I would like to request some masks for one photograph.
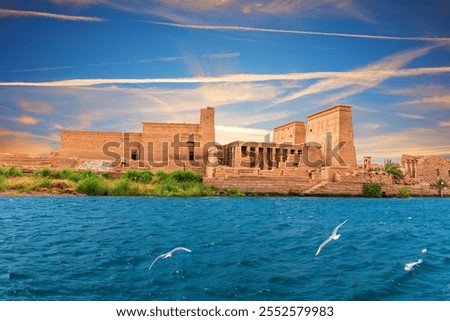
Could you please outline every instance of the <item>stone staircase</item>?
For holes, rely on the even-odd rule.
[[[313,194],[318,190],[326,186],[328,182],[326,181],[322,181],[318,183],[307,189],[302,192],[305,194]]]

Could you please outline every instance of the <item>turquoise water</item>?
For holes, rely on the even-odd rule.
[[[0,300],[450,300],[450,199],[427,198],[397,199],[271,197],[225,198],[81,197],[0,197]],[[327,244],[319,255],[315,256],[318,247],[331,233],[334,227],[347,219],[347,223],[339,229],[340,239]],[[148,267],[157,256],[179,246],[190,248],[193,253],[175,252],[172,258],[158,260],[150,271]],[[420,259],[424,261],[409,271],[404,270],[404,265]]]

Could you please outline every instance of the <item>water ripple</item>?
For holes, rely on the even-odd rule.
[[[450,245],[447,241],[450,227],[448,199],[421,198],[404,200],[388,199],[271,197],[263,198],[189,198],[123,197],[113,198],[91,197],[0,197],[0,261],[1,300],[425,300],[450,300],[450,288],[448,267],[450,263]],[[328,244],[316,258],[315,251],[338,223],[346,219],[350,221],[340,229],[341,239]],[[149,271],[148,267],[154,258],[177,246],[192,248],[192,253],[185,253],[161,260]],[[424,262],[410,271],[404,271],[404,265],[420,259]]]

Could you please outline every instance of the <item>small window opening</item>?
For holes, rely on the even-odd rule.
[[[137,150],[132,150],[131,153],[131,159],[133,160],[137,160],[138,158],[138,154]]]

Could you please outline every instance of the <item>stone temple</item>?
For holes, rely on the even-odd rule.
[[[276,127],[273,132],[273,142],[259,142],[237,141],[221,146],[215,142],[215,117],[214,108],[208,107],[200,110],[200,119],[199,124],[142,122],[142,132],[110,132],[65,130],[62,132],[59,156],[87,159],[102,159],[112,161],[115,166],[146,168],[162,168],[170,170],[182,167],[206,172],[207,167],[220,165],[238,168],[257,168],[263,170],[268,170],[299,167],[300,166],[313,168],[327,166],[357,168],[352,122],[351,107],[339,105],[308,116],[306,124],[302,121],[295,121]]]

